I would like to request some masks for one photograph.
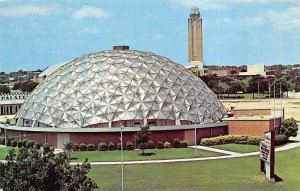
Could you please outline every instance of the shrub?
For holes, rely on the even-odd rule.
[[[93,144],[88,144],[87,147],[87,151],[95,151],[95,145]]]
[[[79,145],[79,150],[82,151],[86,151],[87,149],[87,148],[86,144],[82,143]]]
[[[275,135],[275,145],[277,146],[285,144],[288,142],[288,137],[284,134],[277,134],[279,135]]]
[[[18,141],[14,140],[11,141],[11,146],[13,147],[17,147],[18,145]]]
[[[73,151],[79,151],[80,147],[78,144],[74,143],[73,146]]]
[[[48,143],[44,143],[43,146],[43,148],[50,148],[50,145]]]
[[[263,138],[263,137],[258,136],[254,136],[236,135],[224,135],[226,136],[222,136],[211,138],[205,138],[201,139],[200,144],[206,146],[216,145],[223,144],[235,143],[236,144],[245,144],[258,145],[261,140],[262,142]]]
[[[187,148],[188,146],[188,141],[187,140],[184,140],[180,141],[180,147],[183,148]]]
[[[148,141],[148,148],[151,149],[155,149],[155,143],[152,141]]]
[[[35,149],[39,150],[41,146],[41,144],[37,142],[35,142],[34,147]]]
[[[35,142],[33,141],[27,141],[26,146],[28,148],[33,148]]]
[[[247,144],[252,145],[259,145],[260,141],[264,140],[263,139],[263,137],[257,136],[249,136],[247,142]]]
[[[23,146],[23,142],[22,141],[18,141],[17,143],[17,147],[20,148],[24,147]]]
[[[10,138],[7,138],[7,144],[5,145],[10,146],[11,146],[11,141],[14,139]]]
[[[16,140],[12,140],[11,143],[12,148],[13,147],[17,147],[17,141]]]
[[[121,143],[118,143],[117,146],[117,150],[121,150]],[[123,144],[123,150],[125,150],[125,144],[123,142],[122,146]]]
[[[171,148],[171,143],[167,141],[164,143],[164,148]]]
[[[111,140],[108,145],[108,150],[111,151],[116,150],[116,146],[115,145]],[[124,148],[124,147],[123,146],[123,148]]]
[[[131,141],[127,141],[126,144],[126,150],[134,150],[134,145]]]
[[[163,143],[159,141],[160,142],[157,142],[156,148],[159,149],[163,149],[164,148],[164,144]]]
[[[108,147],[106,143],[102,142],[98,144],[98,150],[101,151],[107,151],[108,149]]]
[[[22,146],[25,147],[26,147],[26,145],[28,141],[29,140],[26,139],[22,140]]]
[[[298,128],[297,121],[293,118],[287,118],[289,119],[285,119],[282,123],[280,129],[280,134],[283,134],[287,136],[287,137],[291,137],[291,136],[295,137],[297,136]]]
[[[146,149],[148,149],[148,144],[146,143],[141,143],[139,148],[143,150]]]
[[[5,138],[4,137],[0,137],[0,143],[1,145],[5,145]]]
[[[179,148],[180,146],[180,140],[177,138],[175,138],[172,143],[172,146],[175,148]]]

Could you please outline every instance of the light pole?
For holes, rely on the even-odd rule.
[[[121,184],[121,190],[124,191],[124,168],[123,153],[123,130],[124,126],[121,126],[121,167],[122,171]]]
[[[6,130],[7,126],[4,128],[4,132],[5,136],[4,134],[5,138],[5,156],[7,156],[7,135]]]
[[[197,135],[195,122],[193,120],[194,130],[194,136],[195,150],[195,158],[197,155],[197,147],[196,149],[197,143],[197,136],[195,135]]]

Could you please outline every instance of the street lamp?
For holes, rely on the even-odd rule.
[[[121,184],[121,190],[124,191],[124,167],[123,152],[123,130],[124,126],[121,126],[121,167],[122,171]]]
[[[194,145],[195,151],[195,158],[197,155],[197,147],[196,149],[197,143],[196,145],[197,141],[197,136],[195,135],[197,135],[195,122],[193,120],[194,130],[194,141],[195,147]]]

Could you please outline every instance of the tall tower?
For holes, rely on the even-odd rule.
[[[196,6],[191,9],[189,20],[188,18],[188,41],[189,61],[189,66],[192,67],[197,67],[200,69],[199,70],[203,69],[203,49],[202,30],[202,18],[200,14],[199,10]]]

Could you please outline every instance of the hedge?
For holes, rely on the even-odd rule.
[[[98,144],[98,150],[101,151],[107,151],[108,149],[108,147],[106,143],[102,142]]]
[[[259,145],[259,142],[263,140],[263,137],[261,136],[257,136],[239,135],[224,135],[226,136],[222,136],[211,138],[202,138],[200,142],[200,145],[208,146],[212,145],[227,144],[231,143],[240,144],[258,145]]]

